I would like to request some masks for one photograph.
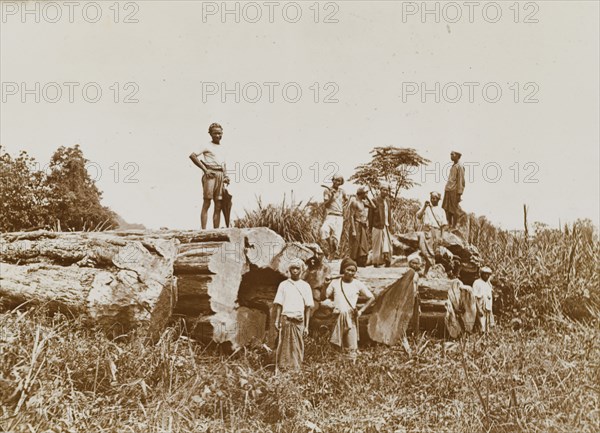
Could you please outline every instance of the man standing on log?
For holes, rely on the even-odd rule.
[[[430,192],[430,201],[426,201],[421,209],[417,212],[416,217],[422,224],[422,231],[419,235],[419,249],[425,259],[425,267],[424,272],[426,276],[428,269],[435,263],[435,253],[443,238],[443,233],[448,224],[446,215],[443,209],[438,205],[441,198],[441,194],[437,192]]]
[[[474,281],[472,288],[473,294],[476,299],[477,313],[477,317],[482,330],[485,333],[489,332],[490,328],[494,325],[494,319],[492,309],[492,303],[493,299],[492,294],[492,286],[490,280],[492,270],[487,266],[480,269],[480,278]]]
[[[362,267],[366,266],[367,258],[370,249],[367,228],[368,230],[368,218],[369,208],[374,207],[367,195],[367,191],[364,187],[360,187],[357,191],[356,196],[351,199],[350,206],[350,258],[357,262],[358,267]]]
[[[447,219],[451,229],[455,229],[459,222],[464,215],[464,211],[461,209],[460,204],[461,198],[465,188],[465,171],[464,166],[460,163],[461,153],[453,150],[450,155],[451,160],[454,163],[450,170],[449,177],[446,185],[442,207],[446,213]]]
[[[391,265],[392,247],[391,237],[389,228],[392,220],[392,216],[391,209],[388,198],[391,192],[391,187],[386,183],[381,186],[380,194],[374,200],[374,208],[371,210],[369,220],[372,231],[372,241],[373,245],[372,258],[372,262],[375,267],[379,267],[384,264],[387,268]]]
[[[301,259],[294,259],[288,267],[289,278],[279,284],[274,302],[275,308],[275,326],[279,333],[279,339],[276,354],[276,369],[282,369],[289,368],[299,370],[304,357],[304,336],[308,335],[309,330],[310,312],[314,305],[311,286],[300,278],[305,266]]]
[[[357,357],[359,334],[359,318],[375,299],[374,295],[368,289],[365,284],[354,278],[357,271],[357,264],[351,258],[346,258],[341,262],[340,271],[342,277],[331,282],[326,290],[326,298],[332,298],[334,307],[333,312],[338,315],[334,329],[331,337],[330,342],[338,346],[343,350],[347,350],[349,358],[355,362]],[[357,310],[357,305],[358,299],[360,294],[369,299],[363,307]]]
[[[321,234],[321,238],[328,246],[328,258],[333,259],[337,251],[342,236],[344,217],[343,219],[344,206],[347,200],[346,192],[340,187],[344,183],[344,179],[341,175],[337,174],[332,179],[333,184],[331,188],[327,187],[324,193],[324,204],[326,211],[326,216],[323,224],[320,230]]]
[[[194,164],[202,170],[204,174],[202,178],[203,194],[203,204],[201,214],[201,226],[204,231],[207,225],[207,216],[212,200],[214,202],[213,227],[216,229],[220,227],[220,217],[222,204],[224,183],[230,183],[226,175],[225,153],[221,144],[221,140],[223,135],[223,130],[220,124],[214,123],[209,126],[208,131],[211,137],[211,142],[203,146],[198,153],[191,153],[190,158]]]

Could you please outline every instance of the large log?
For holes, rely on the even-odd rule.
[[[448,272],[458,276],[461,281],[467,285],[471,285],[478,277],[479,268],[484,264],[477,248],[470,244],[457,234],[449,231],[444,231],[440,244],[443,248],[443,254],[436,254],[436,262],[443,264]],[[398,250],[398,253],[409,254],[418,250],[418,235],[417,231],[398,235],[394,239],[394,248]]]
[[[91,322],[104,328],[119,325],[124,330],[145,325],[154,337],[171,316],[182,318],[190,335],[198,340],[232,344],[233,348],[270,338],[272,323],[270,313],[277,286],[284,278],[289,261],[299,258],[311,265],[310,273],[321,280],[328,274],[321,261],[322,254],[317,247],[308,248],[300,244],[288,244],[277,234],[264,228],[201,231],[142,231],[138,230],[91,233],[61,233],[44,231],[5,234],[0,241],[0,264],[2,271],[0,278],[0,298],[6,309],[24,302],[50,304],[84,316]]]
[[[177,253],[177,241],[173,239],[151,239],[144,243],[137,241],[117,241],[109,236],[86,234],[78,238],[76,233],[68,233],[64,238],[53,233],[31,233],[21,236],[17,234],[3,236],[0,242],[0,305],[4,308],[12,308],[22,303],[43,304],[79,315],[102,328],[119,333],[135,327],[151,338],[156,338],[170,318],[174,300],[173,264]]]

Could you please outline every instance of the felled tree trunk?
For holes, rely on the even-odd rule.
[[[102,328],[118,333],[136,327],[152,339],[157,337],[170,317],[174,299],[173,264],[177,254],[177,239],[125,240],[115,236],[91,233],[71,233],[29,232],[3,235],[0,241],[0,304],[5,308],[12,308],[24,303],[42,304],[81,316]]]
[[[288,244],[277,234],[266,228],[201,231],[166,231],[152,232],[140,231],[81,233],[31,232],[2,235],[0,257],[0,299],[5,308],[24,303],[47,303],[84,317],[103,328],[119,327],[120,332],[133,328],[145,328],[156,338],[172,315],[183,319],[189,335],[205,342],[230,343],[233,348],[263,340],[269,335],[270,313],[277,286],[282,281],[289,262],[297,258],[313,264],[311,272],[316,275],[324,275],[315,251],[300,244]]]
[[[436,262],[442,264],[449,273],[454,273],[465,285],[471,285],[478,277],[479,268],[483,263],[477,248],[466,241],[456,234],[445,230],[440,244],[445,248],[444,254],[436,254]],[[401,234],[396,237],[394,243],[394,248],[400,253],[406,255],[418,250],[418,232],[410,232],[412,233]]]

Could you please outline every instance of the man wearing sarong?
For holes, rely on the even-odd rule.
[[[214,123],[209,126],[208,131],[211,137],[211,142],[201,147],[199,152],[194,152],[189,156],[193,163],[203,171],[202,183],[203,189],[203,204],[201,214],[201,226],[204,231],[207,225],[208,211],[213,200],[214,202],[213,227],[220,228],[220,218],[223,195],[223,191],[224,183],[229,182],[226,173],[225,155],[221,141],[223,134],[223,129],[218,123]]]
[[[358,267],[362,267],[366,266],[368,254],[370,249],[368,235],[368,214],[369,210],[373,205],[368,198],[366,188],[360,187],[357,191],[356,196],[351,199],[350,206],[350,258],[357,262]]]
[[[375,300],[374,296],[365,285],[365,284],[354,278],[357,271],[357,264],[351,258],[345,258],[341,264],[340,271],[342,277],[331,282],[326,290],[326,298],[332,298],[333,302],[333,311],[337,316],[336,323],[330,341],[348,353],[349,358],[356,362],[359,336],[358,319],[371,304]],[[356,309],[360,294],[369,300],[360,309]]]
[[[371,211],[369,219],[372,232],[372,242],[373,246],[372,255],[372,262],[375,267],[379,267],[384,264],[388,267],[391,265],[392,245],[389,226],[390,226],[392,219],[391,209],[388,198],[391,192],[391,187],[387,184],[383,184],[381,188],[380,193],[374,200],[374,207]]]
[[[332,179],[333,184],[331,188],[327,188],[324,192],[324,204],[326,211],[326,217],[320,230],[321,238],[328,246],[328,258],[333,259],[337,251],[342,236],[344,217],[343,219],[344,206],[347,200],[346,192],[340,187],[344,183],[344,179],[341,175],[337,174]]]
[[[495,325],[492,309],[492,303],[493,299],[492,294],[492,286],[490,280],[492,270],[487,266],[480,269],[480,278],[475,281],[474,282],[472,287],[473,293],[476,299],[477,313],[477,319],[482,331],[485,333],[489,332],[490,328]]]
[[[465,171],[464,166],[460,163],[461,153],[453,150],[449,156],[454,163],[450,170],[449,177],[446,185],[442,207],[445,211],[450,228],[454,229],[464,215],[464,211],[461,209],[460,204],[461,198],[465,188]]]
[[[419,249],[425,260],[425,266],[424,273],[426,274],[429,269],[435,262],[435,256],[437,248],[439,247],[443,237],[443,233],[448,224],[445,212],[439,205],[441,194],[437,192],[430,192],[430,201],[425,201],[423,207],[417,212],[416,217],[422,224],[422,230],[419,234]]]
[[[289,278],[279,284],[274,302],[275,308],[275,327],[279,332],[279,336],[276,354],[276,369],[300,369],[304,356],[304,336],[308,336],[311,309],[314,305],[311,287],[306,281],[300,279],[305,267],[301,259],[295,259],[290,264],[288,270]]]

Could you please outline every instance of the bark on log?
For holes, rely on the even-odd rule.
[[[24,235],[10,234],[0,239],[0,304],[5,308],[11,308],[23,303],[46,304],[54,308],[62,308],[74,314],[81,315],[88,321],[113,332],[120,332],[133,328],[139,328],[149,337],[156,339],[170,318],[174,300],[173,264],[177,253],[177,240],[153,239],[144,243],[137,241],[116,241],[108,235],[86,234],[78,239],[76,233],[69,233],[64,238],[55,234],[30,232]]]
[[[86,316],[91,322],[104,327],[111,327],[118,323],[124,330],[145,325],[154,337],[159,333],[173,312],[175,316],[183,318],[192,337],[207,342],[230,343],[234,348],[267,338],[270,334],[272,300],[290,261],[299,258],[312,264],[310,273],[323,279],[327,272],[318,259],[318,248],[308,248],[300,244],[286,244],[280,236],[266,228],[201,231],[128,231],[79,233],[33,232],[4,234],[0,240],[0,264],[2,271],[0,278],[0,298],[7,308],[25,301],[49,303]]]

